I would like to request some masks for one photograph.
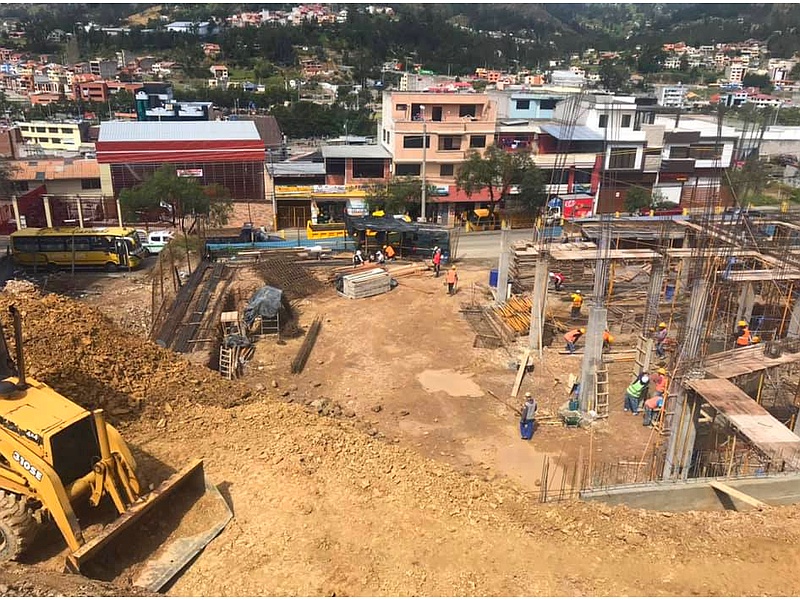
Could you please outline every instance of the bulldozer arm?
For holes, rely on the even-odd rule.
[[[193,507],[202,504],[202,531],[192,531],[191,535],[171,539],[147,561],[133,583],[152,592],[157,592],[164,588],[180,570],[184,567],[212,541],[225,527],[233,516],[231,509],[216,487],[206,479],[202,460],[196,460],[167,479],[154,490],[133,503],[113,522],[68,557],[70,570],[79,571],[96,557],[101,550],[150,513],[157,519],[155,507],[164,506],[179,497],[195,496],[199,499],[182,518],[191,521]]]

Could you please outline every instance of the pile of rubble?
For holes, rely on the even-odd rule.
[[[246,386],[220,379],[216,373],[178,358],[175,354],[124,331],[100,313],[79,302],[52,294],[41,296],[34,291],[0,295],[0,317],[13,353],[13,332],[8,307],[14,303],[22,314],[27,371],[30,376],[43,381],[65,396],[88,408],[103,408],[114,418],[123,421],[143,415],[156,418],[165,410],[173,410],[188,402],[219,405],[225,407],[251,400],[252,393]]]

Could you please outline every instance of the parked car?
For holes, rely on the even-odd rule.
[[[170,231],[162,230],[147,232],[143,230],[137,230],[140,241],[144,248],[151,254],[158,254],[174,237]]]

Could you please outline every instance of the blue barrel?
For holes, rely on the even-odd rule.
[[[494,270],[490,270],[489,277],[489,286],[491,287],[495,287],[496,289],[498,282],[499,274],[497,269],[492,269]]]
[[[675,286],[673,285],[666,285],[665,290],[665,299],[668,300],[672,300],[674,296],[675,290]]]
[[[570,400],[569,403],[568,407],[570,411],[575,411],[579,410],[579,401],[577,400]]]

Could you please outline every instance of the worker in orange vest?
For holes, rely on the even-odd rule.
[[[667,377],[667,373],[666,369],[662,367],[658,369],[657,373],[652,376],[651,380],[654,385],[655,391],[663,395],[666,395],[667,390],[669,382]]]
[[[570,354],[574,353],[576,348],[575,345],[579,338],[586,333],[586,328],[576,328],[569,331],[564,335],[564,339],[566,342],[566,349]]]
[[[614,341],[614,337],[608,330],[604,330],[603,335],[603,351],[610,350],[611,345]]]
[[[446,281],[448,288],[448,295],[455,295],[458,281],[458,276],[455,265],[453,265],[446,275]]]
[[[394,260],[394,258],[396,253],[391,244],[388,244],[383,247],[385,255],[387,260],[390,261]]]
[[[749,346],[752,342],[752,336],[748,325],[746,321],[740,320],[737,325],[736,336],[737,334],[736,343],[736,347],[744,347]]]

